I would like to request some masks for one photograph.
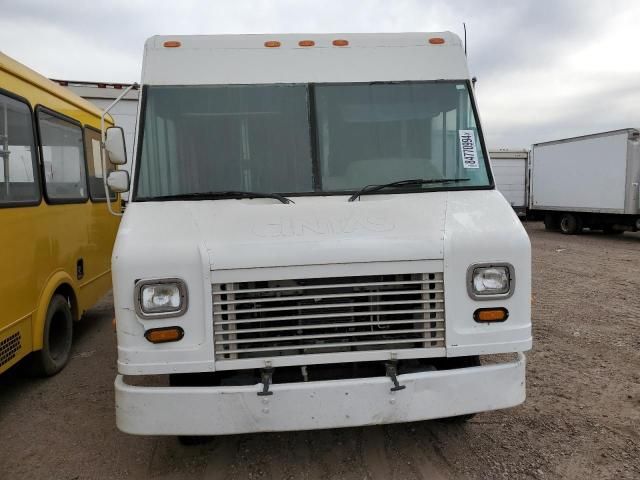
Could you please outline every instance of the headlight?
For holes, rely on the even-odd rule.
[[[513,267],[509,264],[485,264],[481,265],[472,265],[469,269],[467,275],[467,286],[469,294],[472,298],[479,300],[483,299],[502,298],[507,298],[512,295],[515,284],[515,276]]]
[[[148,319],[180,316],[187,310],[187,291],[185,283],[179,279],[172,278],[173,279],[144,280],[137,283],[135,289],[135,299],[136,311],[140,317]]]

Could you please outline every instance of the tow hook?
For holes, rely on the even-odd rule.
[[[272,382],[272,377],[274,369],[270,367],[261,370],[261,382],[264,388],[256,394],[259,396],[266,396],[273,395],[273,391],[269,391],[269,387]]]
[[[397,361],[393,360],[385,363],[386,372],[386,376],[388,376],[392,381],[394,385],[389,391],[393,392],[405,389],[407,387],[404,385],[400,385],[397,378]]]

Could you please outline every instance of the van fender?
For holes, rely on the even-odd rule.
[[[75,292],[73,279],[64,271],[57,271],[48,279],[42,292],[39,298],[37,309],[34,318],[32,331],[33,345],[33,351],[43,349],[43,337],[44,325],[49,304],[56,290],[62,285],[66,285],[67,289],[65,293],[69,293],[71,297],[71,309],[75,320],[76,320],[78,309],[76,292]]]

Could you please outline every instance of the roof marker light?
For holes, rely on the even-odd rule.
[[[315,44],[316,43],[312,40],[302,40],[298,42],[298,45],[301,47],[313,47]]]
[[[338,40],[333,40],[332,44],[335,46],[343,47],[349,45],[349,43],[347,40],[341,39],[336,39]]]
[[[433,38],[429,38],[429,43],[434,45],[438,45],[446,43],[445,42],[444,38],[440,37],[431,37]]]
[[[277,41],[266,41],[265,43],[264,41],[264,46],[268,48],[276,48],[281,46],[281,42]]]
[[[181,46],[181,42],[177,41],[165,41],[162,45],[166,48],[176,48]]]

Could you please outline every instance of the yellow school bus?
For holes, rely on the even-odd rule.
[[[70,356],[73,324],[111,288],[110,257],[119,220],[107,211],[101,158],[100,109],[0,52],[0,374],[28,355],[25,363],[38,375],[53,375],[64,367]],[[112,200],[117,200],[115,195],[109,193]]]

